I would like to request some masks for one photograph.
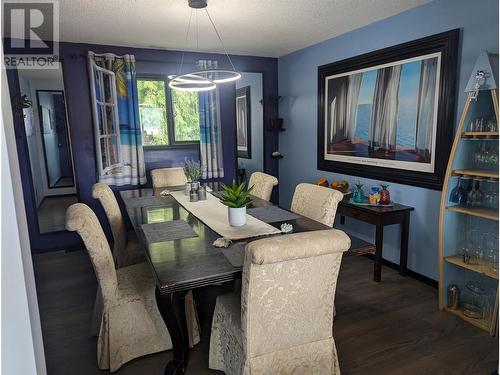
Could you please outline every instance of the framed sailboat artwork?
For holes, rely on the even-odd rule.
[[[457,77],[457,56],[459,33],[457,29],[318,67],[318,169],[437,189],[441,189],[447,162],[452,142],[456,93],[455,84]]]

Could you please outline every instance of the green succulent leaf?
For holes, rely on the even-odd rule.
[[[238,208],[245,207],[252,203],[252,199],[250,197],[250,192],[253,187],[247,190],[247,183],[243,182],[239,184],[234,180],[233,180],[230,186],[223,184],[222,185],[223,192],[220,195],[220,201],[225,205],[232,208]]]

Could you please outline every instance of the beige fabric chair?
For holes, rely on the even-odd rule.
[[[302,183],[296,187],[293,197],[291,207],[291,211],[322,223],[331,227],[333,227],[335,216],[339,202],[343,199],[343,194],[336,190],[312,184]]]
[[[145,250],[136,235],[134,231],[126,231],[119,206],[114,194],[108,185],[101,183],[95,183],[92,192],[94,198],[99,200],[105,211],[111,227],[114,239],[113,255],[114,255],[117,268],[135,264],[145,261]],[[194,300],[191,291],[186,297],[186,311],[188,311],[187,318],[190,347],[196,345],[200,340],[198,320]],[[98,291],[94,308],[91,328],[91,332],[94,336],[98,334],[102,313],[102,300]]]
[[[167,168],[155,169],[151,171],[151,173],[153,188],[165,187],[174,186],[178,186],[186,184],[187,180],[182,167],[177,167],[173,168]]]
[[[276,177],[260,172],[254,172],[250,177],[248,187],[253,187],[251,194],[255,196],[264,200],[269,201],[271,197],[274,186],[278,185],[278,180]]]
[[[114,194],[110,187],[106,184],[102,183],[93,184],[92,193],[93,198],[98,199],[104,210],[109,222],[113,236],[114,242],[113,251],[113,255],[117,267],[119,268],[145,261],[145,251],[142,245],[138,239],[134,231],[127,231],[123,219],[118,203]]]
[[[84,204],[76,203],[69,207],[66,214],[66,228],[70,231],[77,231],[84,242],[91,259],[102,293],[104,307],[97,346],[97,357],[99,369],[109,369],[113,372],[132,359],[172,348],[170,336],[158,310],[155,299],[155,282],[147,263],[141,263],[115,270],[112,254],[103,231],[96,216],[90,208]]]
[[[294,234],[257,240],[246,246],[241,296],[231,294],[218,297],[213,318],[208,367],[223,371],[228,375],[283,374],[340,374],[336,350],[332,332],[335,289],[343,252],[350,247],[350,238],[342,231],[331,229],[320,231]]]

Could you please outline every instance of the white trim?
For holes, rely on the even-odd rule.
[[[92,103],[92,109],[94,124],[94,133],[98,171],[100,177],[104,176],[108,171],[113,169],[122,165],[121,146],[119,123],[119,117],[117,101],[116,82],[115,74],[111,71],[98,66],[93,59],[97,55],[89,51],[89,73]],[[102,160],[101,139],[110,138],[116,138],[116,153],[117,163],[103,167]],[[98,111],[104,108],[109,107],[113,108],[114,133],[107,133],[107,121],[106,110],[101,115],[103,122],[103,129],[104,135],[100,132]],[[109,76],[111,79],[110,85],[112,102],[107,102],[104,93],[104,76]],[[94,70],[98,72],[100,87],[100,95],[104,102],[96,100],[96,91],[94,74]],[[109,150],[105,150],[108,159],[110,155]]]
[[[11,105],[5,69],[2,69],[1,85],[2,101],[2,112],[0,137],[1,141],[1,154],[2,196],[1,200],[2,224],[2,229],[0,233],[1,252],[2,308],[2,372],[7,374],[30,374],[47,375],[39,311],[25,208],[14,129]],[[3,61],[3,50],[0,57]]]

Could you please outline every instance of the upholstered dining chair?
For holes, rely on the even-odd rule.
[[[143,247],[137,237],[134,231],[127,231],[123,219],[119,205],[113,192],[107,184],[103,183],[95,183],[92,188],[92,194],[93,198],[99,200],[104,210],[108,220],[114,240],[113,251],[113,255],[117,267],[119,268],[141,262],[145,261],[145,252]]]
[[[254,172],[250,177],[248,184],[249,188],[253,186],[253,190],[252,190],[251,194],[261,199],[268,201],[270,200],[274,186],[278,185],[278,180],[276,177],[260,172]]]
[[[151,171],[151,173],[153,188],[174,186],[178,186],[186,184],[187,180],[182,167],[175,167],[173,168],[165,168],[155,169]]]
[[[337,278],[343,253],[350,247],[350,239],[344,232],[333,229],[324,230],[262,239],[249,243],[245,250],[241,296],[234,294],[221,295],[217,299],[212,325],[209,356],[209,368],[223,371],[227,374],[340,374],[339,365],[332,331],[333,321],[333,309]]]
[[[302,183],[297,185],[292,200],[291,207],[291,211],[322,223],[331,227],[333,227],[335,216],[339,202],[343,199],[343,194],[337,190],[308,183]]]
[[[84,243],[90,256],[102,294],[104,307],[97,346],[97,357],[99,369],[108,369],[112,372],[120,368],[124,363],[141,356],[167,350],[172,348],[171,339],[155,302],[155,282],[147,263],[141,263],[115,270],[112,254],[101,226],[95,214],[87,205],[80,203],[75,203],[68,208],[66,214],[66,230],[78,232]]]

